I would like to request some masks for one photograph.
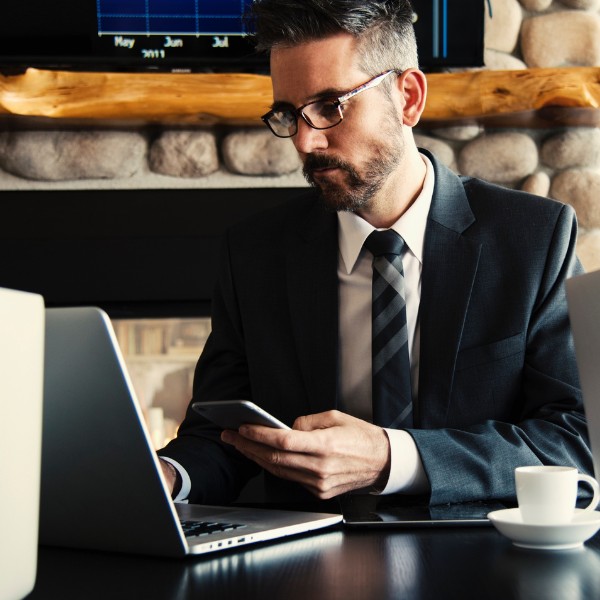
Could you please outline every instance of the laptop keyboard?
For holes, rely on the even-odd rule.
[[[180,522],[186,537],[195,537],[206,536],[217,533],[242,529],[247,526],[245,524],[210,522],[185,520]]]

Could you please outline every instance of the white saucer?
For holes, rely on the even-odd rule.
[[[557,525],[537,525],[524,523],[519,508],[494,511],[486,515],[494,526],[503,534],[512,540],[514,545],[524,548],[550,550],[561,550],[579,548],[600,529],[600,511],[585,511],[581,509],[575,509],[572,521],[568,523]]]

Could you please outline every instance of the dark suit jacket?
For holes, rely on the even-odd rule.
[[[410,430],[419,450],[431,487],[432,504],[473,499],[514,497],[514,467],[532,464],[569,464],[591,474],[592,464],[565,301],[564,279],[581,270],[575,255],[576,222],[573,210],[564,204],[495,186],[474,178],[460,178],[431,157],[435,171],[435,188],[425,236],[420,313],[421,347],[419,393],[415,429]],[[193,400],[249,398],[290,425],[297,416],[336,408],[338,365],[337,217],[325,211],[313,191],[234,228],[226,236],[213,303],[213,330],[196,370]],[[230,502],[256,467],[219,442],[219,433],[189,410],[177,439],[161,452],[180,462],[192,476],[191,502]]]

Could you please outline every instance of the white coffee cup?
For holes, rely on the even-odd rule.
[[[515,478],[517,498],[523,522],[528,524],[553,525],[570,523],[574,515],[577,497],[578,487],[580,481],[588,483],[593,488],[593,499],[584,510],[593,511],[598,505],[600,501],[600,487],[597,481],[588,475],[580,474],[576,468],[563,466],[524,466],[515,469]]]

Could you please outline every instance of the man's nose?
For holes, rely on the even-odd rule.
[[[309,154],[317,150],[322,150],[327,148],[329,144],[328,139],[326,134],[326,130],[317,130],[310,126],[302,118],[298,118],[298,129],[296,134],[292,139],[297,151],[301,154]]]

